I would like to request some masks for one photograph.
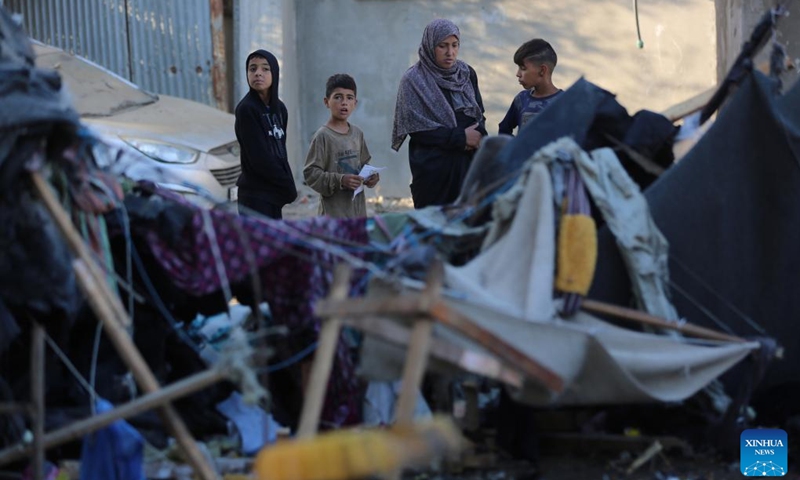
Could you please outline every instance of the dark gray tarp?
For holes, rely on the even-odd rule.
[[[0,6],[0,226],[0,300],[5,305],[0,314],[0,320],[5,325],[0,331],[4,336],[0,341],[0,353],[18,332],[13,314],[21,308],[46,318],[69,319],[77,314],[81,298],[73,275],[69,251],[48,213],[32,193],[27,180],[27,171],[40,168],[47,153],[68,144],[79,125],[78,116],[62,95],[60,78],[56,72],[38,69],[34,66],[33,53],[28,37],[4,9]],[[18,317],[17,321],[28,323],[26,318]]]
[[[677,128],[660,114],[644,110],[630,116],[625,108],[617,102],[615,95],[582,78],[563,93],[542,112],[525,125],[511,142],[489,143],[490,150],[499,149],[497,155],[477,155],[464,181],[459,202],[475,203],[483,193],[490,192],[499,193],[510,187],[523,165],[541,148],[563,137],[570,137],[582,148],[587,151],[603,147],[613,147],[622,144],[639,154],[644,155],[662,170],[673,162],[672,143]],[[655,179],[653,175],[627,155],[625,151],[619,151],[618,155],[625,169],[638,185],[647,186]]]
[[[693,149],[645,192],[655,221],[669,242],[671,288],[673,300],[679,314],[688,321],[717,329],[727,326],[731,332],[741,336],[769,336],[785,347],[785,359],[771,363],[761,384],[762,389],[800,380],[800,296],[795,290],[800,287],[800,83],[784,96],[776,96],[772,80],[756,71],[747,77],[718,115],[716,122]],[[590,298],[626,305],[631,299],[630,285],[612,235],[602,229],[599,235],[599,260]]]

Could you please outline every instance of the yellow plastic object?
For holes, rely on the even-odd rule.
[[[327,433],[309,439],[288,441],[265,448],[256,457],[254,468],[255,478],[259,480],[337,480],[356,479],[372,475],[388,474],[398,468],[424,464],[436,456],[457,451],[461,444],[460,434],[449,418],[438,418],[431,421],[400,429],[396,428],[381,430],[344,430]]]
[[[583,295],[587,294],[593,279],[597,258],[597,237],[596,226],[593,219],[586,215],[562,215],[559,229],[558,248],[558,260],[556,282],[556,288],[563,292],[577,293]]]

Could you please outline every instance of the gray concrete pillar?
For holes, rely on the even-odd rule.
[[[753,29],[767,9],[771,8],[774,2],[763,0],[715,0],[716,10],[717,38],[717,71],[718,81],[722,80],[732,65],[740,51],[741,47],[749,37]],[[777,40],[786,47],[790,58],[796,65],[800,65],[800,4],[788,2],[790,15],[780,19],[778,25]],[[768,44],[755,59],[755,64],[760,65],[769,59],[770,46]],[[785,89],[793,84],[798,78],[798,69],[784,75]]]

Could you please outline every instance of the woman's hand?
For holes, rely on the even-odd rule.
[[[359,175],[346,174],[342,176],[341,185],[342,189],[355,190],[362,184],[362,179]]]
[[[374,174],[370,176],[366,179],[364,181],[364,185],[369,188],[373,188],[378,182],[380,178],[378,173],[374,173]]]
[[[477,129],[480,124],[476,123],[465,129],[466,141],[466,150],[474,150],[478,148],[482,139],[482,135]]]

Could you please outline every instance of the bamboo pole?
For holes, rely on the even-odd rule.
[[[32,419],[33,431],[33,444],[31,450],[32,471],[34,480],[44,480],[44,473],[45,453],[43,440],[44,434],[45,408],[45,329],[37,322],[32,322],[31,345],[31,401],[33,405]]]
[[[581,308],[590,312],[609,315],[621,319],[631,321],[664,329],[674,330],[686,335],[705,339],[739,343],[744,343],[748,341],[740,337],[730,335],[686,322],[671,322],[644,312],[623,307],[589,299],[582,299]]]
[[[403,427],[413,424],[413,416],[420,386],[428,364],[431,343],[432,339],[433,321],[431,317],[426,314],[415,319],[412,329],[410,342],[404,367],[401,383],[401,390],[397,403],[395,414],[395,426]],[[444,275],[444,268],[441,261],[437,261],[431,267],[427,276],[425,288],[422,293],[421,305],[424,310],[429,310],[434,303],[439,299]],[[388,477],[392,480],[399,480],[402,476],[402,468],[398,468]]]
[[[413,414],[418,390],[427,366],[432,338],[433,323],[430,316],[424,315],[415,319],[412,329],[411,337],[401,383],[401,391],[396,409],[395,419],[396,425],[407,425],[413,421]],[[441,291],[444,273],[442,262],[436,262],[432,266],[428,274],[425,288],[422,294],[421,303],[424,310],[428,310],[438,299]]]
[[[20,413],[30,415],[32,411],[33,406],[29,404],[17,403],[0,403],[0,415],[8,415]]]
[[[31,175],[34,186],[74,254],[83,261],[87,269],[96,282],[107,285],[107,278],[105,273],[96,263],[90,250],[74,226],[67,213],[56,199],[47,181],[38,172],[33,172]],[[116,296],[111,295],[108,299],[114,319],[122,324],[127,328],[131,328],[131,321],[121,303]]]
[[[431,356],[439,360],[457,367],[462,370],[505,383],[510,386],[517,388],[522,388],[524,379],[522,372],[504,362],[494,354],[470,350],[458,344],[434,336],[431,341],[430,352]],[[377,316],[359,318],[355,317],[344,319],[344,325],[358,329],[371,337],[402,347],[405,351],[411,343],[411,329],[407,326],[386,318]]]
[[[106,284],[96,282],[82,260],[74,259],[73,266],[78,280],[93,310],[101,322],[108,337],[114,345],[120,356],[131,371],[137,383],[146,393],[156,393],[160,388],[156,378],[136,347],[126,329],[118,322],[113,319],[113,313],[106,296],[101,293],[104,287],[108,288]],[[217,479],[218,475],[202,453],[194,439],[180,416],[170,404],[166,404],[160,407],[160,412],[164,422],[183,450],[188,462],[203,480]]]
[[[708,102],[712,97],[718,88],[718,86],[716,85],[708,89],[707,89],[692,97],[668,108],[660,113],[664,116],[671,122],[675,122],[701,110]]]
[[[310,438],[316,434],[325,398],[328,383],[333,364],[342,326],[342,320],[337,316],[324,321],[320,332],[317,350],[315,354],[297,434],[297,439]],[[349,292],[352,270],[349,265],[341,263],[336,266],[333,281],[329,295],[330,299],[338,300],[346,298]]]
[[[77,258],[72,262],[78,281],[98,319],[102,324],[107,335],[133,375],[138,385],[147,393],[154,393],[160,388],[157,380],[133,342],[125,326],[131,326],[131,321],[121,304],[118,297],[111,292],[103,274],[96,265],[88,248],[78,233],[66,212],[58,202],[45,179],[37,172],[30,173],[34,186]],[[181,418],[170,404],[161,406],[160,411],[163,421],[182,449],[189,463],[202,480],[214,480],[219,478],[215,470],[203,454]]]
[[[49,432],[42,437],[42,443],[44,450],[49,449],[80,438],[95,431],[107,426],[120,419],[126,419],[170,402],[203,389],[225,378],[225,373],[218,369],[210,369],[180,380],[157,391],[145,395],[111,410],[73,423],[55,431]],[[23,458],[34,449],[31,445],[20,444],[0,451],[0,466]]]
[[[513,366],[529,377],[537,380],[550,390],[557,393],[563,392],[565,385],[564,379],[550,368],[531,357],[490,330],[482,326],[466,315],[449,306],[446,302],[441,300],[431,307],[431,315],[441,324],[478,343],[508,364]]]

